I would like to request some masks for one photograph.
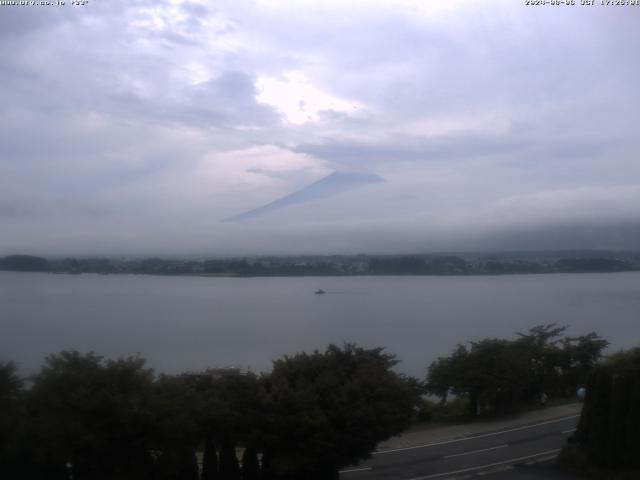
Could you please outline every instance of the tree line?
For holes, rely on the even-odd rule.
[[[490,338],[458,345],[449,356],[439,358],[429,366],[426,388],[428,392],[445,402],[451,394],[467,401],[469,416],[507,410],[517,405],[534,401],[543,397],[572,397],[579,387],[585,385],[589,374],[601,357],[609,343],[594,332],[575,337],[564,336],[568,327],[554,324],[545,324],[534,327],[525,333],[518,333],[516,339],[511,340]]]
[[[366,458],[379,442],[404,430],[412,421],[421,391],[417,382],[394,372],[395,357],[378,349],[364,349],[347,343],[344,347],[330,346],[323,352],[302,353],[275,361],[271,373],[258,376],[251,373],[208,371],[175,375],[155,375],[141,358],[106,359],[96,355],[67,351],[47,357],[40,371],[27,381],[19,377],[13,363],[0,364],[0,478],[55,480],[59,479],[142,480],[337,479],[339,468]]]
[[[367,349],[351,344],[328,346],[325,350],[286,356],[275,361],[271,372],[259,375],[219,369],[170,375],[154,373],[141,357],[107,359],[94,354],[67,350],[47,357],[39,372],[28,378],[21,378],[14,363],[0,363],[0,477],[34,480],[215,480],[338,479],[338,470],[368,457],[378,443],[407,429],[430,402],[428,396],[440,397],[441,406],[450,401],[465,402],[469,415],[504,411],[536,400],[541,393],[551,396],[571,396],[583,385],[608,343],[594,333],[576,337],[564,336],[566,328],[550,324],[537,326],[511,340],[486,339],[457,346],[450,356],[437,359],[428,368],[428,376],[422,381],[395,372],[396,357],[379,348]]]
[[[245,276],[291,276],[396,275],[493,275],[516,274],[614,272],[640,270],[640,253],[611,253],[601,252],[573,257],[544,256],[540,258],[514,258],[495,255],[473,259],[450,255],[405,255],[375,256],[365,255],[343,256],[275,257],[200,259],[174,259],[152,258],[125,259],[103,258],[76,258],[52,259],[28,255],[12,255],[0,258],[0,270],[62,273],[75,274],[87,273],[110,274],[196,275]]]

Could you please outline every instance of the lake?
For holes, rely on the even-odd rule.
[[[119,275],[70,275],[0,272],[0,360],[16,360],[25,374],[37,369],[45,355],[65,349],[91,350],[108,357],[141,354],[153,368],[170,373],[223,366],[236,366],[257,371],[270,370],[271,361],[285,354],[324,348],[329,343],[353,342],[366,347],[383,346],[401,360],[398,371],[424,378],[429,361],[449,353],[457,343],[487,337],[510,337],[542,322],[570,325],[569,334],[576,335],[595,331],[610,341],[614,349],[640,345],[640,272],[601,274],[575,274],[441,277],[421,276],[307,277],[233,278]],[[313,294],[318,287],[327,291],[325,295]]]

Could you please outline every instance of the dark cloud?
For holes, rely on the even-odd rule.
[[[245,72],[237,71],[226,71],[218,77],[209,81],[195,85],[187,91],[187,97],[191,108],[185,109],[185,113],[204,120],[209,119],[215,126],[232,125],[261,125],[278,123],[280,118],[276,111],[271,107],[261,104],[256,101],[257,90],[255,84],[255,78]]]
[[[2,217],[15,219],[26,218],[31,218],[36,214],[37,210],[36,206],[32,202],[25,200],[0,200],[0,219]]]
[[[463,163],[482,157],[499,156],[510,156],[514,158],[526,160],[527,158],[544,159],[556,158],[564,160],[574,158],[584,159],[590,157],[601,155],[612,148],[612,142],[592,139],[548,138],[523,135],[513,132],[500,135],[480,135],[460,132],[454,135],[427,137],[408,136],[399,134],[392,139],[375,139],[365,142],[355,140],[349,141],[341,139],[321,139],[320,143],[302,143],[292,147],[293,151],[313,155],[331,162],[352,167],[365,167],[373,165],[382,165],[390,163],[419,162],[431,163],[453,161]]]
[[[493,233],[484,237],[477,238],[472,245],[466,244],[466,249],[474,246],[483,250],[528,250],[532,251],[551,250],[570,250],[574,249],[597,250],[637,250],[640,240],[640,221],[620,221],[578,222],[570,221],[548,225],[533,225],[516,229],[511,228]]]
[[[257,168],[253,167],[246,170],[248,173],[252,173],[269,177],[277,179],[287,178],[290,174],[290,173],[286,171],[279,171],[262,168]]]

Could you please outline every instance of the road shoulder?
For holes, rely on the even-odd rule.
[[[448,441],[482,435],[487,435],[492,433],[531,425],[579,415],[582,408],[582,403],[576,403],[567,404],[542,408],[498,418],[482,419],[473,422],[450,425],[428,425],[420,429],[411,429],[398,436],[390,438],[378,445],[378,452]]]

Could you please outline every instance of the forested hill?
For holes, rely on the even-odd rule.
[[[551,273],[590,273],[640,271],[640,252],[578,252],[535,252],[478,254],[398,255],[271,256],[227,258],[172,259],[160,258],[46,258],[28,255],[13,255],[0,258],[0,270],[78,274],[85,273],[114,274],[118,273],[172,275],[255,276],[303,276],[352,275],[485,275]]]

